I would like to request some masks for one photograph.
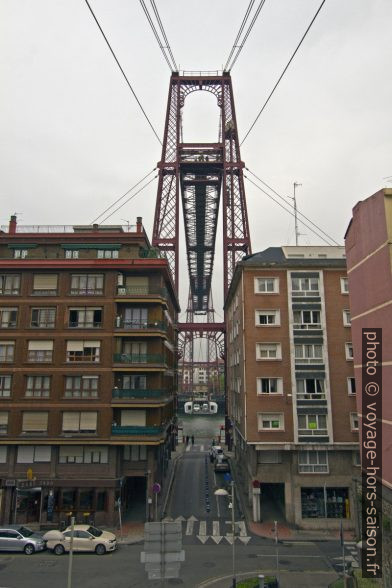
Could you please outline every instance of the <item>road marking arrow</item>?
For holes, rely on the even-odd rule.
[[[233,543],[233,537],[228,535],[227,534],[224,538],[227,540],[230,545],[234,544]]]
[[[163,522],[173,522],[173,518],[169,517],[165,517],[162,521]]]
[[[197,535],[197,537],[203,544],[208,540],[209,536],[203,535]]]
[[[184,522],[186,519],[182,516],[180,516],[176,518],[175,521],[176,522]]]
[[[238,525],[240,532],[240,537],[246,537],[247,535],[246,530],[246,526],[244,521],[238,521],[240,522],[236,523]]]
[[[194,521],[190,519],[188,519],[187,523],[186,530],[185,534],[188,535],[192,535],[193,533]]]
[[[247,545],[251,538],[250,536],[240,536],[239,539],[241,541],[246,545]]]
[[[215,535],[211,536],[211,537],[216,544],[219,544],[220,542],[223,538],[223,536]]]
[[[197,521],[198,519],[193,515],[191,515],[188,519],[188,521]]]

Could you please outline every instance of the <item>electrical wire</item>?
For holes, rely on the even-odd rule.
[[[259,15],[261,10],[264,5],[266,0],[261,0],[256,10],[245,34],[240,44],[238,46],[237,44],[244,28],[245,24],[248,19],[254,3],[255,2],[251,0],[250,4],[249,4],[244,18],[241,25],[235,41],[232,48],[230,55],[225,65],[225,71],[231,71],[238,58]],[[230,62],[231,57],[235,53],[235,49],[238,49],[231,63]]]
[[[160,48],[165,59],[171,71],[177,71],[177,66],[169,43],[161,20],[156,6],[154,0],[150,0],[155,16],[163,38],[164,43],[161,40],[158,32],[151,16],[146,5],[144,0],[140,0],[140,3],[145,14],[148,22],[151,28]],[[166,49],[169,54],[169,58],[165,51]]]
[[[121,200],[128,194],[132,191],[141,183],[152,173],[158,168],[154,168],[139,181],[126,191],[123,195],[118,198],[108,207],[89,224],[94,224],[101,217],[107,212]]]
[[[326,1],[327,0],[323,0],[320,5],[318,9],[307,28],[296,48],[289,60],[280,76],[274,86],[265,102],[256,117],[254,121],[248,130],[243,140],[241,141],[240,146],[242,145],[252,130],[271,98],[278,86],[283,77],[290,65],[308,33],[313,24]]]
[[[89,0],[84,0],[91,13],[104,39],[122,74],[136,101],[148,123],[154,134],[158,140],[162,146],[162,142],[148,116],[145,111],[130,82],[123,69],[103,30],[97,18],[88,1]]]
[[[249,169],[250,168],[245,167],[246,170],[250,173],[259,181],[275,194],[277,196],[286,203],[287,203],[287,199],[278,193],[275,189],[270,186]],[[297,213],[313,225],[316,229],[322,233],[329,239],[335,243],[336,245],[340,244],[336,241],[315,223],[305,215],[297,209]],[[287,197],[288,198],[292,199],[293,198]]]
[[[124,202],[117,208],[101,221],[101,224],[105,222],[109,218],[119,210],[126,204],[131,200],[134,198],[141,192],[149,185],[158,177],[158,173],[148,182],[143,186],[134,194]]]
[[[252,180],[247,176],[244,173],[244,176],[247,180],[249,182],[252,184],[261,191],[268,197],[272,200],[287,212],[293,216],[295,218],[295,214],[290,210],[286,208],[277,200],[269,194],[264,189],[259,186]],[[323,236],[318,233],[309,225],[299,218],[298,221],[328,245],[332,247],[333,243],[327,241]],[[291,208],[293,208],[292,205]]]

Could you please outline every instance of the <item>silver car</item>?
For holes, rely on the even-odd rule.
[[[46,547],[46,543],[41,535],[22,525],[8,525],[0,528],[0,551],[24,551],[25,554],[30,555],[34,554],[37,551],[43,551]]]

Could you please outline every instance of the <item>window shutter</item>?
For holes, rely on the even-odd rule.
[[[34,462],[50,462],[51,460],[51,446],[36,446],[35,449]]]
[[[83,457],[83,446],[60,446],[60,451],[59,456],[60,458],[77,457]]]
[[[34,446],[18,446],[17,459],[17,463],[29,464],[33,464],[34,454]]]
[[[147,447],[145,445],[141,445],[143,446],[140,446],[140,460],[146,460],[147,458]]]
[[[95,431],[97,428],[97,412],[81,412],[80,415],[80,430]]]
[[[126,276],[125,282],[126,286],[133,287],[144,287],[148,288],[148,280],[149,280],[148,276]]]
[[[72,351],[83,351],[83,341],[67,341],[67,352]]]
[[[28,350],[31,351],[39,350],[40,351],[49,351],[53,350],[53,340],[36,340],[32,341],[28,341]]]
[[[7,446],[0,446],[0,463],[7,463]]]
[[[65,432],[72,432],[79,431],[79,419],[80,413],[78,412],[63,412],[63,421],[62,430]]]
[[[83,348],[100,348],[100,341],[83,341]]]
[[[47,430],[48,416],[48,412],[23,412],[23,424],[22,428],[24,432],[48,431]]]
[[[8,423],[8,412],[3,411],[1,412],[0,413],[0,425],[7,425]]]
[[[57,274],[34,274],[33,290],[57,290],[57,282],[58,278]]]
[[[121,426],[146,426],[146,410],[121,410]]]

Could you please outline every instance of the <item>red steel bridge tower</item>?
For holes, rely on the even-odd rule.
[[[245,255],[251,253],[251,247],[243,175],[244,164],[241,160],[231,76],[226,71],[220,75],[216,72],[184,72],[184,76],[175,71],[171,77],[170,82],[161,160],[158,165],[159,177],[152,242],[168,259],[177,292],[179,288],[179,253],[180,197],[182,201],[189,279],[189,293],[186,322],[179,324],[179,340],[180,356],[189,363],[193,354],[193,340],[199,337],[207,338],[209,352],[213,341],[220,357],[224,355],[224,323],[215,323],[212,305],[211,287],[220,200],[222,200],[223,228],[223,243],[224,296],[226,296],[237,262]],[[215,95],[218,108],[219,138],[217,143],[184,143],[182,132],[182,109],[189,94],[196,91],[206,91]],[[206,315],[206,322],[195,322],[194,315]]]

